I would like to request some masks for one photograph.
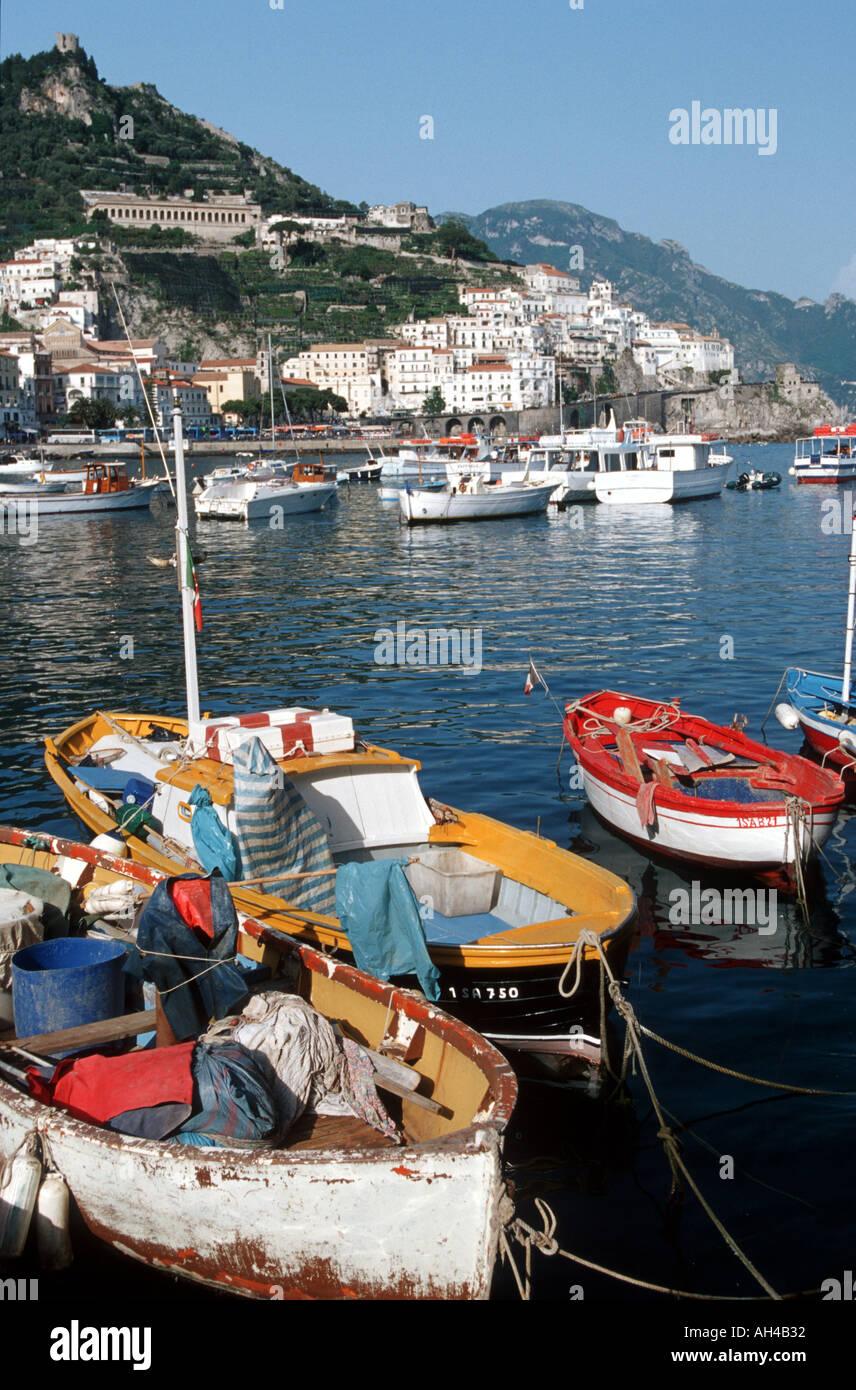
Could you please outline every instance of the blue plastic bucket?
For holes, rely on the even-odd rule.
[[[113,940],[98,941],[92,938],[57,938],[32,945],[15,952],[11,962],[13,1004],[16,1034],[22,1037],[50,1032],[119,1016],[124,1010],[124,980],[122,970],[126,954],[124,943]]]

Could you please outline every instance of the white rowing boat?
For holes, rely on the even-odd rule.
[[[409,525],[506,518],[545,512],[552,493],[555,489],[555,483],[490,483],[477,476],[439,490],[406,486],[399,495],[401,521]]]

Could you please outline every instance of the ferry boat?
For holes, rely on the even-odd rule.
[[[843,426],[822,425],[816,428],[812,436],[797,439],[795,460],[790,472],[798,483],[835,483],[856,480],[856,421]]]

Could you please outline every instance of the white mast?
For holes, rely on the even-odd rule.
[[[268,333],[269,374],[269,387],[271,406],[271,430],[272,452],[276,452],[275,435],[274,410],[274,398],[273,383],[274,379],[272,353],[271,339],[271,335]]]
[[[173,433],[175,456],[176,503],[177,511],[176,534],[176,566],[179,591],[181,595],[188,722],[199,722],[200,716],[195,630],[195,588],[188,581],[189,559],[187,494],[184,458],[183,423],[177,393],[174,393],[173,416]]]
[[[851,516],[851,542],[849,554],[849,573],[844,670],[842,682],[842,703],[846,713],[850,700],[854,630],[856,623],[856,527]]]

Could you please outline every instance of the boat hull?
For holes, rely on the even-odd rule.
[[[603,472],[594,475],[596,496],[599,502],[611,505],[666,503],[710,498],[721,495],[731,465],[731,461],[695,469],[641,469],[637,471]]]
[[[155,490],[153,486],[134,487],[126,492],[84,494],[83,492],[67,493],[47,493],[43,495],[23,495],[4,491],[0,486],[0,504],[9,509],[19,505],[27,505],[29,515],[35,514],[40,518],[45,516],[148,509]]]
[[[402,520],[409,525],[493,519],[535,514],[545,512],[556,485],[550,484],[523,488],[504,487],[500,485],[478,492],[441,491],[437,492],[408,488],[401,493],[399,500]]]

